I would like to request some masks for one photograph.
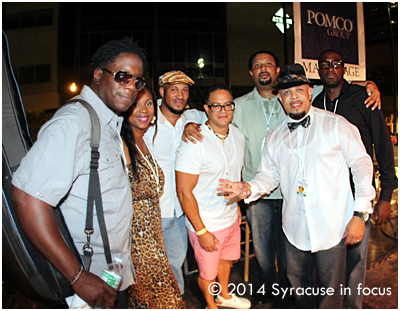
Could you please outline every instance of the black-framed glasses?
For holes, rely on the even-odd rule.
[[[343,64],[343,61],[339,60],[333,60],[331,61],[323,61],[319,62],[319,69],[329,69],[330,66],[332,66],[332,68],[337,69],[342,68]]]
[[[114,81],[124,86],[128,85],[132,80],[135,86],[138,91],[142,90],[146,83],[145,82],[145,78],[140,76],[136,76],[123,71],[119,71],[115,72],[115,73],[105,68],[100,69],[103,70],[110,74],[114,76]]]
[[[231,104],[219,105],[214,105],[216,104],[208,105],[208,106],[212,112],[220,112],[223,107],[225,111],[233,111],[235,108],[235,104],[233,103],[229,103]]]

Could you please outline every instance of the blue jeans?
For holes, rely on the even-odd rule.
[[[346,287],[349,287],[351,290],[351,295],[345,295],[344,300],[343,307],[347,309],[348,308],[354,308],[361,309],[362,307],[363,295],[357,295],[358,292],[357,289],[358,284],[361,283],[363,288],[364,287],[366,272],[366,266],[368,250],[368,244],[370,232],[371,220],[370,222],[370,218],[366,223],[364,236],[362,241],[358,244],[354,245],[348,245],[347,248]]]
[[[259,265],[262,279],[265,286],[265,290],[272,291],[272,284],[277,283],[276,276],[276,272],[275,259],[277,258],[280,282],[279,283],[281,287],[288,287],[289,283],[287,278],[286,267],[286,260],[284,242],[284,236],[282,228],[282,199],[260,199],[247,205],[247,218],[251,228],[254,251]]]
[[[162,218],[162,228],[164,240],[165,245],[169,262],[179,287],[182,295],[184,292],[184,279],[182,269],[183,264],[186,257],[187,250],[188,246],[188,240],[187,231],[185,223],[185,216],[183,215],[178,218],[175,217],[171,218]]]
[[[306,293],[302,294],[301,290],[298,295],[296,292],[294,296],[296,308],[305,309],[311,309],[315,308],[315,303],[317,298],[317,307],[323,309],[339,309],[343,308],[343,294],[341,290],[346,278],[346,246],[344,246],[345,238],[339,244],[329,249],[320,251],[313,253],[309,251],[302,251],[298,249],[285,238],[285,242],[287,261],[287,268],[288,276],[291,286],[296,289],[299,288],[303,290],[307,288],[314,288],[314,293]],[[318,295],[317,288],[323,288],[327,289],[329,287],[334,289],[333,295]],[[316,273],[318,280],[318,287],[316,281]]]

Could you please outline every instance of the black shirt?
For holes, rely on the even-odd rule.
[[[324,104],[324,98],[326,101],[326,110],[336,113],[346,118],[347,120],[358,128],[364,145],[372,160],[375,148],[375,156],[378,163],[381,183],[381,187],[380,200],[390,202],[393,190],[397,188],[397,178],[395,174],[393,149],[388,128],[382,111],[377,109],[373,111],[369,108],[366,108],[364,102],[368,96],[365,87],[357,85],[350,84],[345,80],[339,97],[331,101],[324,90],[313,100],[312,105],[318,108],[325,109]]]

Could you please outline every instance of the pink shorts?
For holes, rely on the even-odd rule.
[[[195,257],[199,270],[199,274],[202,279],[209,280],[213,280],[217,277],[219,261],[222,260],[233,261],[239,259],[241,254],[240,247],[240,238],[241,240],[239,221],[236,221],[233,225],[227,228],[212,232],[221,243],[217,245],[218,251],[210,252],[205,251],[200,245],[198,241],[198,237],[196,233],[188,230],[189,240],[194,251]]]

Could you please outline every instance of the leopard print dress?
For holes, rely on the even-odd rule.
[[[138,172],[138,179],[133,178],[130,164],[128,175],[132,191],[133,211],[131,255],[137,279],[137,283],[132,285],[128,288],[128,294],[129,308],[154,309],[174,309],[185,308],[178,285],[168,260],[163,238],[161,220],[161,210],[159,204],[159,198],[162,194],[164,183],[164,175],[161,168],[154,162],[152,157],[148,154],[147,158],[148,162],[141,157],[136,161]],[[159,194],[156,180],[149,164],[153,166],[154,171],[156,165],[158,166],[160,190]]]

